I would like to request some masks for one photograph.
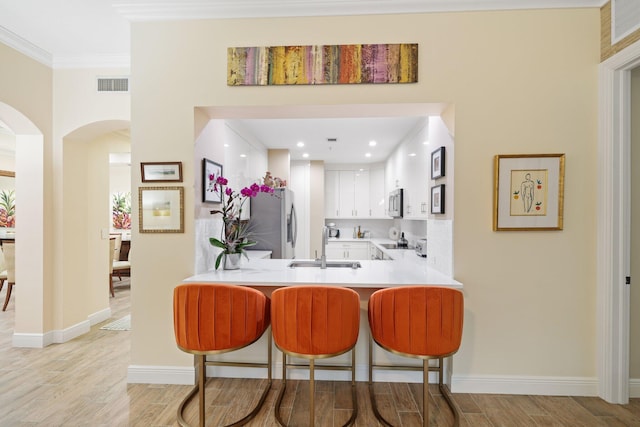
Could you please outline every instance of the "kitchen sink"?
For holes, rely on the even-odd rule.
[[[386,249],[414,249],[414,247],[412,246],[399,246],[395,243],[380,243],[379,245]]]
[[[352,268],[354,269],[361,268],[361,263],[357,261],[326,261],[326,268]],[[320,268],[322,264],[320,260],[301,260],[299,261],[293,261],[287,266],[292,268],[303,267],[311,267]]]
[[[396,249],[398,248],[397,244],[393,243],[380,243],[379,245],[383,247],[383,248],[390,249]]]

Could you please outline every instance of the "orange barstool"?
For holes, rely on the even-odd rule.
[[[422,286],[405,286],[376,291],[371,295],[368,305],[368,316],[371,334],[369,349],[369,392],[375,417],[386,426],[392,426],[378,411],[374,393],[372,375],[375,368],[418,370],[423,370],[423,426],[429,426],[429,416],[428,371],[433,370],[438,372],[440,389],[453,412],[455,426],[459,425],[459,414],[443,381],[443,359],[456,353],[461,343],[464,304],[462,292],[453,288]],[[422,366],[375,365],[373,358],[373,342],[390,352],[407,357],[423,359]],[[429,368],[429,359],[438,359],[438,366]]]
[[[315,390],[314,369],[350,370],[353,407],[352,415],[344,426],[352,425],[357,416],[357,404],[355,384],[355,346],[357,341],[359,328],[360,304],[358,293],[350,289],[339,287],[309,285],[311,286],[295,286],[277,289],[271,295],[272,302],[271,313],[273,338],[276,345],[283,353],[283,384],[277,399],[275,411],[276,419],[280,425],[286,426],[280,415],[280,406],[286,389],[287,367],[298,367],[307,365],[287,363],[287,356],[308,359],[310,372],[310,426],[314,426],[314,394]],[[334,357],[350,351],[352,351],[351,367],[330,365],[330,366],[315,365],[315,359]]]
[[[178,407],[178,423],[182,426],[189,426],[182,415],[187,404],[198,392],[199,396],[199,427],[205,427],[205,394],[206,366],[229,366],[259,368],[267,368],[268,382],[258,403],[249,414],[229,426],[244,425],[258,413],[270,389],[272,380],[271,363],[271,337],[269,333],[267,363],[243,363],[206,360],[207,356],[225,353],[243,348],[257,341],[270,325],[270,300],[261,292],[247,287],[223,284],[194,284],[181,284],[174,289],[173,309],[174,317],[174,331],[177,345],[181,350],[194,355],[196,382],[195,386]]]

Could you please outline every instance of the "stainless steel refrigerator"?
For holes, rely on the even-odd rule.
[[[290,259],[295,258],[295,249],[297,234],[297,220],[293,192],[286,188],[276,188],[273,194],[261,193],[250,199],[250,218],[249,229],[253,240],[257,241],[256,245],[248,248],[254,250],[272,250],[272,258],[279,259]]]

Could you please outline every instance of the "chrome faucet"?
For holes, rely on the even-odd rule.
[[[325,225],[322,230],[322,246],[321,259],[320,257],[321,264],[320,268],[322,269],[326,269],[327,268],[326,257],[326,247],[328,243],[328,227]]]

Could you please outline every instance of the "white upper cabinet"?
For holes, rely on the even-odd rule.
[[[428,217],[430,173],[430,145],[423,144],[428,140],[428,122],[426,116],[424,121],[406,136],[389,158],[386,165],[387,174],[386,181],[387,185],[386,191],[389,192],[397,188],[403,188],[403,219],[424,219]]]
[[[335,218],[340,216],[340,190],[339,171],[335,170],[325,170],[325,217]]]
[[[379,206],[380,199],[384,198],[383,190],[378,189],[374,191],[372,185],[372,177],[375,179],[375,183],[379,188],[383,188],[384,178],[384,170],[381,166],[373,173],[366,169],[360,168],[356,165],[346,166],[339,166],[345,169],[337,170],[325,169],[325,218],[361,218],[382,217],[384,213],[384,203],[382,207],[382,214],[378,216]],[[376,197],[372,205],[372,194]]]
[[[371,168],[369,172],[369,195],[370,217],[375,218],[388,218],[386,210],[385,176],[384,165],[378,165]]]

